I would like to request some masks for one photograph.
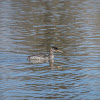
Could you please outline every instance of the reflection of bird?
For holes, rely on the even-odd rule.
[[[57,51],[58,52],[63,52],[57,49],[59,48],[53,47],[51,47],[49,54],[39,53],[33,54],[32,56],[28,56],[28,60],[50,60],[54,59],[54,54],[53,53]]]

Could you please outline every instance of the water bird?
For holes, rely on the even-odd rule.
[[[60,49],[59,51],[57,47],[51,47],[49,53],[48,54],[42,53],[36,53],[31,56],[28,56],[28,60],[53,60],[54,58],[54,52],[62,52]]]

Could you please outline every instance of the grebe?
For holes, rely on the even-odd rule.
[[[50,60],[54,59],[54,54],[52,53],[57,52],[62,52],[60,49],[59,51],[57,47],[51,47],[49,54],[39,53],[33,54],[32,56],[28,56],[28,60]]]

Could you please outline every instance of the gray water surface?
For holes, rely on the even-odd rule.
[[[0,100],[59,100],[100,100],[100,0],[0,0]],[[34,53],[40,52],[47,53],[51,46],[55,46],[64,52],[62,53],[55,53],[55,57],[54,61],[50,62],[40,62],[36,61],[30,62],[27,60],[27,56],[31,55]]]

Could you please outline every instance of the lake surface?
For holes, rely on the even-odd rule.
[[[100,100],[100,0],[25,0],[0,0],[0,100],[59,100]],[[49,62],[29,61],[27,60],[27,56],[31,55],[34,53],[40,52],[47,53],[52,46],[58,47],[64,53],[55,53],[55,57],[54,61]]]

